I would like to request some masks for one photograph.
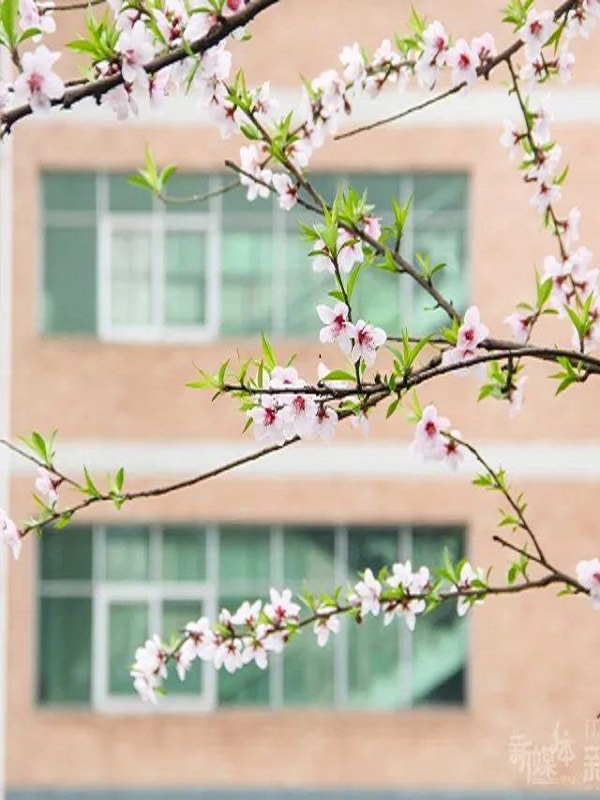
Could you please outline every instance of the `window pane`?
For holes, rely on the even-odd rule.
[[[164,601],[162,608],[162,625],[163,641],[169,642],[172,636],[179,638],[178,632],[182,630],[188,622],[199,619],[203,612],[201,601]],[[174,662],[169,665],[168,677],[164,683],[164,687],[168,695],[197,695],[202,689],[202,674],[201,661],[196,659],[187,674],[184,682],[179,679]]]
[[[54,333],[93,333],[96,329],[96,279],[96,231],[94,226],[72,227],[61,225],[60,227],[46,226],[44,233],[44,259],[43,282],[42,325],[44,331]]]
[[[321,324],[316,311],[316,304],[328,302],[327,292],[334,288],[334,277],[327,273],[315,273],[312,267],[313,257],[309,256],[311,244],[304,241],[299,231],[294,228],[286,233],[284,243],[285,254],[281,266],[284,270],[285,290],[285,315],[284,328],[287,335],[297,335],[318,334]]]
[[[425,210],[438,212],[443,211],[454,211],[466,208],[467,200],[468,176],[464,174],[452,173],[439,173],[435,174],[418,174],[414,176],[413,207],[417,213]]]
[[[205,197],[210,191],[218,189],[216,185],[209,185],[209,175],[176,172],[169,180],[165,191],[169,197],[180,199],[182,202],[174,202],[166,203],[162,207],[167,214],[191,214],[195,215],[209,213],[211,200],[200,202],[183,202],[194,197]],[[228,182],[233,182],[233,178],[229,176]]]
[[[111,263],[110,267],[111,283],[111,322],[115,325],[130,325],[137,326],[150,325],[152,321],[152,240],[150,228],[146,230],[113,230],[111,236]]]
[[[45,211],[60,211],[95,212],[96,206],[96,175],[92,173],[77,172],[67,173],[50,173],[43,174],[42,184],[43,192],[43,203]]]
[[[206,533],[204,528],[182,525],[170,525],[163,528],[162,579],[169,581],[199,581],[206,579]]]
[[[334,704],[335,697],[334,682],[334,663],[335,651],[332,641],[324,648],[319,647],[311,626],[295,637],[293,641],[284,652],[284,704],[295,706],[330,706]]]
[[[149,191],[129,183],[129,173],[115,174],[109,176],[109,207],[111,211],[131,212],[134,211],[144,211],[148,212],[152,210],[152,197]]]
[[[41,598],[39,609],[38,699],[42,703],[64,703],[89,704],[91,695],[91,650],[92,606],[91,599],[79,598]]]
[[[401,283],[400,276],[389,271],[371,267],[363,270],[356,284],[356,288],[352,301],[355,320],[361,318],[370,323],[384,328],[388,332],[399,333],[401,324],[406,325],[406,321],[401,321],[400,316]]]
[[[167,326],[184,326],[203,325],[206,321],[206,236],[200,232],[168,231],[165,238],[165,298],[164,321]]]
[[[218,705],[269,705],[269,691],[270,669],[262,670],[252,662],[232,675],[226,672],[224,668],[218,672]],[[233,612],[249,597],[241,595],[222,595],[219,599],[218,609],[226,608]]]
[[[114,694],[134,694],[133,683],[129,673],[136,648],[142,646],[150,634],[148,623],[148,607],[146,603],[116,603],[109,604],[109,614],[108,653],[109,693]]]
[[[433,279],[436,286],[444,295],[451,300],[459,311],[465,310],[467,302],[465,235],[463,226],[447,229],[431,226],[426,228],[417,227],[415,231],[415,252],[419,251],[428,259],[431,266],[445,262],[445,267],[436,274]],[[424,289],[413,285],[413,310],[411,328],[417,335],[423,335],[436,329],[447,322],[446,313],[441,309],[425,310],[425,306],[432,309],[434,302]]]
[[[465,533],[463,526],[414,526],[413,531],[412,549],[413,557],[413,566],[416,568],[422,565],[426,565],[431,569],[444,566],[444,550],[448,550],[451,561],[455,564],[463,558],[465,553],[464,544]]]
[[[274,260],[272,231],[225,227],[222,236],[221,316],[223,333],[229,335],[245,334],[272,330],[272,314],[273,274]]]
[[[348,556],[349,578],[354,583],[357,579],[356,573],[364,571],[367,567],[372,569],[375,575],[384,566],[389,566],[398,560],[399,556],[398,535],[398,529],[375,527],[371,528],[353,527],[348,530]]]
[[[294,584],[294,590],[301,590],[305,582],[308,582],[308,588],[314,593],[331,591],[335,583],[335,539],[334,532],[331,528],[299,527],[286,528],[284,534],[284,581],[286,586]]]
[[[400,633],[398,625],[400,621],[395,620],[384,629],[382,616],[375,617],[367,616],[360,625],[348,621],[348,702],[350,707],[391,709],[402,707],[405,695],[400,667],[399,650]]]
[[[350,176],[350,184],[360,196],[367,190],[367,203],[375,207],[372,212],[376,216],[382,218],[385,224],[390,224],[392,219],[391,198],[401,203],[400,192],[400,180],[399,175],[389,175],[373,173],[358,173]]]
[[[412,695],[414,704],[441,703],[460,703],[465,701],[465,685],[467,654],[467,620],[456,615],[456,602],[448,601],[429,615],[419,617],[412,639]]]
[[[40,576],[42,580],[84,580],[91,581],[92,575],[92,527],[71,525],[63,530],[46,530],[39,542],[40,554]]]
[[[220,531],[220,561],[219,570],[221,590],[227,592],[243,586],[256,587],[257,597],[261,594],[265,594],[270,584],[270,529],[265,526],[223,526]]]
[[[106,531],[106,579],[115,581],[126,580],[136,581],[146,580],[150,577],[149,532],[147,528],[134,526],[114,526]]]

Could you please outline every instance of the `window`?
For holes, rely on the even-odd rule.
[[[219,175],[176,175],[168,186],[171,193],[182,196],[214,194],[206,203],[165,205],[127,183],[127,175],[47,172],[42,177],[43,215],[43,294],[41,327],[45,333],[97,335],[106,340],[209,340],[219,336],[255,335],[263,330],[275,335],[302,336],[318,333],[319,323],[314,307],[330,290],[330,276],[315,274],[310,268],[309,246],[299,235],[298,222],[314,223],[314,216],[300,209],[289,214],[279,210],[275,200],[247,202],[241,190],[218,193],[232,179]],[[438,276],[438,285],[460,308],[466,306],[468,297],[466,233],[467,221],[467,177],[461,173],[407,175],[357,174],[348,175],[315,173],[313,182],[325,197],[332,197],[338,185],[349,179],[358,191],[368,190],[369,198],[389,222],[390,198],[413,199],[413,209],[404,237],[403,250],[413,260],[418,250],[434,264],[443,261],[448,265]],[[354,302],[356,313],[394,332],[408,326],[414,332],[427,333],[443,320],[443,312],[422,310],[431,305],[426,295],[406,279],[381,270],[368,269],[359,283]]]
[[[411,557],[414,564],[440,565],[445,547],[456,561],[463,555],[464,531],[459,527],[395,527],[267,526],[138,525],[125,527],[73,526],[63,531],[46,533],[40,543],[39,576],[39,614],[38,701],[45,705],[91,705],[100,710],[139,708],[128,673],[135,649],[153,631],[166,637],[203,613],[214,619],[221,607],[235,608],[244,599],[266,596],[271,585],[302,591],[304,579],[309,575],[311,591],[327,591],[355,580],[357,571]],[[267,672],[250,665],[232,676],[197,661],[186,681],[180,684],[172,669],[163,708],[208,709],[216,706],[327,707],[358,709],[399,709],[422,704],[464,703],[467,646],[465,621],[457,618],[453,602],[420,619],[412,635],[401,620],[384,629],[381,618],[367,618],[361,627],[345,622],[339,635],[325,648],[319,648],[311,631],[298,636],[282,656],[272,657]]]

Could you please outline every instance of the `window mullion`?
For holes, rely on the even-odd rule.
[[[151,224],[152,254],[151,292],[152,300],[152,327],[155,332],[162,333],[166,329],[165,317],[166,279],[167,281],[165,257],[166,246],[165,233],[166,228],[164,211],[155,208],[150,217]]]
[[[400,666],[400,675],[401,687],[404,689],[401,701],[402,707],[407,708],[412,707],[412,650],[413,636],[405,624],[398,625],[400,640],[399,644]],[[413,555],[413,528],[404,525],[399,532],[399,548],[401,561],[411,560],[412,563]],[[412,564],[413,569],[416,569],[418,565]]]
[[[271,585],[279,590],[283,589],[284,575],[284,535],[282,526],[272,526],[271,531]],[[284,664],[283,653],[271,660],[270,665],[269,698],[270,706],[278,708],[284,706],[284,678],[283,674]]]
[[[346,707],[348,703],[349,692],[348,681],[348,652],[349,642],[347,621],[342,620],[339,633],[334,639],[334,702],[336,707]],[[348,579],[348,528],[336,527],[334,544],[335,560],[335,586],[344,586]]]
[[[221,288],[222,274],[221,270],[222,260],[222,227],[223,223],[222,208],[222,196],[218,194],[210,198],[208,207],[207,246],[207,311],[206,315],[208,334],[212,339],[218,337],[221,327]],[[222,179],[214,175],[209,178],[209,192],[215,192],[221,187]]]
[[[399,288],[401,300],[401,326],[411,328],[414,323],[414,282],[408,275],[400,275],[399,280]],[[414,203],[411,202],[411,208],[407,218],[402,237],[401,250],[403,257],[412,262],[415,244],[414,213]],[[400,194],[403,202],[407,202],[408,198],[414,198],[414,175],[405,174],[400,177]]]

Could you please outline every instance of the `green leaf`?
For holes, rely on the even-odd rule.
[[[268,372],[271,372],[277,363],[275,355],[270,343],[264,332],[261,332],[261,340],[262,350],[264,358],[264,365]]]

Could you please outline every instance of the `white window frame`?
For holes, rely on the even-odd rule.
[[[148,704],[141,703],[135,694],[127,695],[111,694],[109,688],[109,608],[111,603],[145,603],[149,608],[148,629],[168,637],[173,633],[162,629],[161,608],[164,601],[197,601],[202,604],[202,614],[216,620],[219,609],[219,598],[222,593],[219,580],[220,533],[218,525],[206,525],[206,581],[161,581],[154,578],[142,581],[116,581],[105,578],[107,525],[92,525],[92,581],[70,580],[42,581],[38,590],[39,597],[92,597],[91,662],[91,706],[94,711],[110,714],[143,714],[150,710]],[[202,689],[198,694],[168,695],[151,709],[163,713],[193,713],[240,708],[234,704],[218,705],[218,673],[211,663],[201,662]],[[349,625],[342,625],[340,632],[329,645],[333,648],[334,697],[330,709],[350,712],[369,713],[377,709],[349,702]],[[397,629],[399,664],[399,701],[390,711],[409,710],[415,706],[412,694],[413,639],[402,620],[398,620]],[[269,702],[251,707],[259,709],[307,710],[310,704],[296,706],[284,703],[284,659],[275,657],[269,662]],[[344,586],[348,580],[348,546],[351,527],[326,523],[333,533],[335,584]],[[270,584],[281,587],[284,581],[284,547],[285,525],[260,525],[269,529],[270,565]],[[415,531],[412,525],[389,526],[374,525],[374,528],[395,529],[397,537],[396,557],[401,561],[411,559]],[[150,525],[150,576],[159,575],[162,561],[162,525]],[[248,598],[264,591],[245,583]],[[75,706],[50,703],[48,707],[68,709]],[[467,647],[466,669],[469,662]]]

